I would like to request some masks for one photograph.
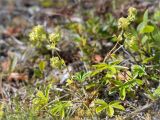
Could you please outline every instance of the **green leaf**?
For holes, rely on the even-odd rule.
[[[146,22],[147,24],[148,20],[148,10],[146,10],[143,16],[143,22]]]
[[[147,24],[148,23],[142,22],[138,25],[137,30],[138,32],[142,33],[142,31]]]
[[[154,59],[154,57],[148,57],[144,59],[142,63],[144,64],[148,63]]]
[[[38,69],[34,69],[34,76],[36,77],[40,77],[41,79],[42,75],[42,74],[40,70]]]
[[[0,118],[1,120],[4,116],[4,103],[0,103]]]
[[[44,105],[48,103],[48,98],[46,98],[46,97],[43,93],[42,91],[38,91],[36,94],[36,98],[32,99],[34,100],[32,101],[35,106],[34,105],[35,109],[39,109],[40,108]]]
[[[78,81],[81,82],[83,82],[87,79],[86,78],[90,76],[91,72],[86,72],[88,73],[83,72],[80,72],[76,73],[77,74],[73,77]]]
[[[126,95],[126,88],[124,87],[123,86],[120,90],[120,99],[123,100],[125,99]]]
[[[132,80],[131,80],[127,82],[126,82],[123,84],[119,86],[117,86],[110,90],[110,92],[114,92],[116,90],[128,87],[130,85],[131,85],[137,81],[134,79]]]
[[[148,36],[144,35],[146,36],[143,36],[142,41],[143,46],[144,45],[148,39]]]
[[[100,99],[97,99],[96,98],[95,103],[101,105],[108,106],[108,105],[105,101]]]
[[[58,109],[61,107],[58,106],[56,106],[52,108],[51,111],[51,112],[53,116],[57,114],[59,111]]]
[[[112,106],[108,106],[107,112],[109,117],[112,117],[114,114],[114,108],[113,110]]]
[[[55,103],[51,110],[51,113],[53,116],[58,115],[63,119],[65,116],[65,112],[68,108],[69,107],[73,106],[72,105],[71,101],[59,101]]]
[[[117,108],[115,109],[125,110],[125,108],[121,105],[117,105],[119,104],[116,105],[111,107]]]
[[[106,106],[101,105],[101,106],[96,107],[96,113],[99,113],[105,109],[106,109]]]
[[[141,33],[146,33],[147,31],[147,33],[151,31],[152,31],[153,28],[151,27],[145,27],[149,25],[147,25],[148,23],[148,10],[146,10],[143,16],[143,21],[138,25],[137,30],[138,31]]]
[[[143,81],[139,79],[136,79],[136,81],[138,85],[142,85],[143,83]]]
[[[60,115],[62,119],[64,118],[65,114],[65,112],[63,108],[60,112]]]
[[[132,65],[132,70],[133,74],[135,77],[139,75],[141,77],[144,75],[146,75],[145,68],[138,65],[134,65],[133,67]]]
[[[42,91],[38,91],[36,95],[37,97],[41,98],[45,98],[45,97]]]
[[[112,82],[116,85],[121,86],[119,85],[123,85],[123,82],[120,80],[112,80]]]
[[[160,97],[160,86],[154,91],[153,95],[156,96]]]
[[[86,85],[86,87],[84,88],[89,89],[94,87],[98,84],[93,83]]]
[[[120,101],[112,101],[108,104],[112,106],[113,106],[117,104],[120,104]]]
[[[48,98],[49,97],[49,93],[52,86],[52,84],[49,84],[46,88],[45,92],[45,96]]]
[[[66,107],[71,107],[73,105],[71,101],[66,101],[68,102],[65,102],[63,106]]]
[[[100,64],[93,65],[93,67],[99,69],[108,67],[108,64],[104,63],[98,63]]]
[[[92,72],[91,75],[92,76],[94,76],[99,73],[108,68],[108,64],[104,63],[100,63],[100,64],[93,65],[93,68],[96,70]]]
[[[46,64],[46,62],[44,61],[40,61],[39,66],[40,71],[43,72],[45,68]]]
[[[118,101],[113,101],[108,104],[114,108],[122,110],[126,110],[125,109],[121,104],[120,106],[120,102]]]
[[[128,69],[130,68],[122,66],[118,65],[113,66],[117,69],[121,69],[119,70],[125,69],[123,70]]]
[[[160,21],[160,10],[156,10],[154,14],[154,18],[156,21]]]
[[[154,27],[150,25],[146,25],[141,31],[141,33],[150,33],[154,31]]]

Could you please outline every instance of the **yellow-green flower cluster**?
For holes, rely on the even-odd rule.
[[[127,19],[131,22],[135,20],[137,12],[136,8],[130,7],[128,11],[128,15]]]
[[[126,39],[125,43],[125,47],[126,47],[131,50],[137,51],[138,49],[138,40],[137,36],[134,35],[130,33],[125,32],[124,36]]]
[[[53,57],[51,58],[50,59],[50,63],[52,68],[61,68],[64,64],[64,60],[59,58],[60,57]]]
[[[132,36],[129,43],[129,47],[134,50],[138,50],[137,38],[134,36]]]
[[[37,26],[35,26],[32,30],[29,35],[30,40],[34,43],[38,43],[38,44],[45,40],[47,37],[46,32],[43,27],[44,26],[39,25]]]
[[[127,29],[130,23],[134,21],[137,13],[137,10],[135,8],[131,7],[130,7],[128,11],[128,17],[127,18],[121,17],[118,21],[118,28],[121,28],[123,30]]]
[[[47,44],[48,49],[55,49],[56,44],[58,43],[61,37],[60,33],[56,32],[57,33],[53,33],[49,34],[48,44],[49,42],[48,46]]]
[[[128,19],[123,17],[121,17],[118,21],[118,28],[126,29],[130,23]]]

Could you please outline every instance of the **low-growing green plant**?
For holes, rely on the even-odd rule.
[[[132,23],[136,20],[137,10],[131,6],[128,11],[128,17],[121,17],[118,21],[118,28],[120,31],[118,35],[114,35],[113,38],[116,43],[112,49],[105,57],[103,62],[96,64],[89,68],[91,72],[85,72],[87,73],[81,71],[72,76],[68,79],[65,87],[68,89],[73,89],[75,93],[71,96],[75,98],[75,94],[82,95],[86,99],[82,99],[81,97],[75,99],[80,100],[81,106],[87,106],[92,112],[90,105],[94,100],[95,102],[94,108],[95,106],[96,113],[100,114],[106,111],[107,115],[111,117],[114,115],[114,109],[124,110],[125,109],[121,104],[120,106],[121,101],[111,101],[105,102],[103,96],[100,100],[96,98],[100,95],[99,91],[103,90],[103,86],[107,86],[108,94],[109,96],[119,92],[119,100],[124,100],[128,97],[133,97],[128,94],[131,93],[136,93],[139,89],[143,85],[147,86],[145,82],[147,77],[149,77],[148,71],[151,71],[145,66],[147,65],[158,57],[158,53],[153,53],[153,49],[158,52],[158,49],[155,44],[153,40],[158,38],[160,32],[154,32],[158,30],[153,23],[149,20],[148,15],[148,11],[147,9],[143,16],[143,21],[138,25],[137,29],[132,28]],[[91,47],[87,41],[87,36],[85,33],[85,28],[87,28],[87,34],[99,34],[102,28],[101,24],[99,24],[98,19],[89,19],[85,25],[78,23],[72,23],[67,26],[74,34],[74,38],[83,55],[81,60],[85,62],[88,60],[87,64],[91,65],[90,59],[93,54],[88,51],[93,51]],[[59,117],[62,119],[69,115],[73,108],[72,104],[77,101],[68,99],[64,101],[57,101],[52,104],[47,105],[49,102],[49,93],[44,93],[41,91],[37,91],[36,98],[32,101],[36,106],[37,110],[43,108],[47,107],[49,112],[51,113],[52,117]],[[53,52],[57,50],[56,46],[61,38],[61,33],[59,32],[52,33],[50,34],[46,32],[42,26],[38,26],[33,28],[33,29],[29,36],[31,41],[38,47],[46,46],[45,47]],[[117,59],[120,56],[115,54],[119,45],[121,45],[123,49],[125,54],[129,55],[130,59],[133,63],[130,67],[121,65],[120,64],[125,58]],[[65,64],[64,60],[59,57],[61,55],[50,57],[50,64],[53,70],[54,69],[58,68],[62,69]],[[40,72],[44,71],[45,67],[45,62],[40,62],[39,66]],[[152,95],[154,97],[159,95],[159,88],[157,88]],[[103,75],[97,79],[92,80],[92,78],[100,75],[101,74]],[[159,13],[155,13],[155,19],[157,19],[156,14]],[[123,78],[118,77],[121,75]],[[89,100],[91,102],[85,102]],[[92,114],[92,118],[93,116],[96,114]],[[116,58],[116,60],[112,60]],[[122,74],[125,73],[126,75]],[[90,91],[90,93],[87,92]]]
[[[50,111],[51,115],[52,113],[53,119],[55,116],[59,116],[62,120],[65,116],[66,118],[66,115],[67,113],[69,117],[69,112],[72,112],[68,110],[70,109],[68,108],[72,107],[72,105],[71,101],[57,101],[59,102],[55,102],[55,103],[52,107]]]
[[[38,110],[39,110],[46,105],[49,101],[49,93],[52,86],[50,83],[46,88],[44,92],[39,90],[37,91],[36,96],[33,100],[32,103],[33,101],[33,109]]]
[[[121,106],[119,101],[113,101],[109,103],[107,103],[103,100],[98,99],[94,101],[96,102],[95,103],[99,106],[96,107],[96,112],[99,113],[103,111],[104,109],[108,115],[108,116],[112,117],[114,114],[114,109],[126,110],[125,109],[122,105]]]
[[[41,115],[45,118],[44,116],[49,119],[69,119],[76,116],[85,119],[102,119],[106,116],[113,117],[120,111],[125,111],[125,108],[122,103],[129,99],[135,99],[137,94],[141,94],[148,95],[149,99],[156,100],[160,97],[160,86],[151,86],[159,81],[160,55],[160,51],[159,47],[160,43],[159,39],[160,37],[160,30],[157,26],[159,18],[159,12],[155,12],[154,16],[154,20],[149,19],[149,10],[145,11],[142,21],[138,24],[137,10],[131,6],[128,11],[128,16],[120,18],[117,23],[117,29],[112,30],[115,26],[115,21],[111,15],[107,15],[109,18],[109,23],[105,26],[97,17],[88,19],[86,23],[70,23],[65,26],[71,33],[75,47],[79,49],[77,50],[80,55],[79,61],[83,62],[86,69],[77,72],[71,71],[57,51],[59,51],[58,45],[63,37],[61,33],[60,29],[56,29],[54,33],[49,33],[40,25],[33,27],[33,28],[29,35],[30,41],[39,53],[44,50],[49,51],[49,55],[47,54],[44,59],[39,61],[36,69],[34,69],[34,76],[38,80],[43,78],[46,83],[41,86],[41,82],[35,89],[36,91],[33,92],[30,99],[31,105],[28,106],[28,109],[22,112],[32,110],[28,113],[31,119]],[[112,41],[116,42],[112,49],[108,53],[107,55],[103,56],[104,60],[96,64],[92,61],[92,57],[96,52],[98,53],[101,48],[91,44],[90,39],[93,35],[93,39],[102,39],[106,38]],[[59,78],[54,77],[52,71],[53,70],[61,74],[67,69],[67,76],[66,81],[58,83],[53,83],[53,80]],[[18,113],[22,111],[19,105],[16,109]],[[4,114],[1,109],[0,114],[0,118]],[[45,73],[49,68],[49,76]],[[143,90],[146,94],[139,92],[139,90]],[[110,36],[113,31],[116,31],[114,35]],[[65,77],[65,73],[61,75]],[[112,97],[117,94],[117,97]],[[107,35],[103,33],[107,32]],[[150,89],[154,88],[154,91]],[[14,114],[12,117],[15,118]],[[112,25],[107,25],[112,23]],[[135,24],[131,23],[135,22]]]
[[[83,72],[76,73],[76,76],[75,74],[74,79],[80,82],[83,82],[87,79],[86,78],[90,76],[90,72],[84,73],[86,72],[81,71]]]

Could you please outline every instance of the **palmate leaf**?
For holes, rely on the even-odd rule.
[[[132,65],[132,70],[133,74],[136,78],[138,76],[143,77],[141,76],[146,75],[145,68],[138,65],[134,65],[133,67]]]
[[[143,81],[139,79],[133,79],[131,80],[130,80],[124,83],[116,84],[118,86],[116,86],[109,91],[109,94],[113,94],[112,93],[120,90],[119,94],[122,101],[123,100],[124,100],[126,96],[126,90],[128,90],[133,89],[131,88],[137,84],[138,85],[142,85],[143,83]]]
[[[80,72],[76,73],[76,75],[74,77],[77,81],[82,82],[84,82],[85,81],[87,77],[89,77],[91,73],[90,72],[84,73],[86,72]]]
[[[114,108],[122,110],[126,110],[125,109],[122,105],[121,106],[119,101],[113,101],[109,103],[109,104],[104,101],[105,100],[98,99],[94,102],[99,105],[98,106],[97,108],[96,106],[96,113],[99,113],[103,111],[103,110],[107,110],[106,111],[109,117],[112,117],[114,114]]]
[[[122,105],[121,106],[119,101],[113,101],[111,102],[110,102],[107,108],[107,112],[110,117],[112,117],[114,114],[114,108],[122,110],[126,110],[125,109]]]
[[[108,107],[108,105],[105,101],[100,99],[96,99],[95,102],[96,105],[97,103],[98,107],[96,107],[96,113],[100,113],[100,112]]]
[[[129,69],[126,67],[124,67],[119,65],[115,65],[115,63],[112,64],[101,63],[94,65],[93,64],[93,68],[96,70],[92,72],[91,76],[93,76],[103,71],[104,70],[108,70],[109,71],[111,75],[116,74],[117,70],[125,69]]]

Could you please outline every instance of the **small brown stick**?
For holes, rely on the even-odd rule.
[[[111,50],[105,57],[103,61],[104,62],[111,56],[114,50],[115,50],[119,43],[119,41],[117,41],[117,42],[113,48]]]
[[[104,62],[115,52],[113,51],[117,51],[119,48],[116,50],[117,46],[118,46],[120,41],[122,40],[118,39],[116,43],[112,49],[110,51],[105,57],[103,61]],[[123,35],[124,31],[122,30],[120,34],[120,35],[122,38],[123,40]],[[120,48],[122,47],[121,45]]]

